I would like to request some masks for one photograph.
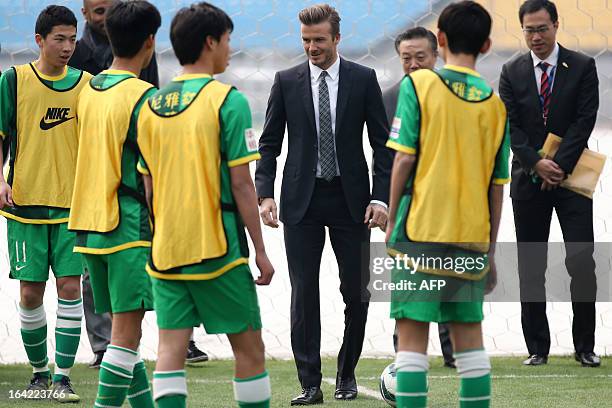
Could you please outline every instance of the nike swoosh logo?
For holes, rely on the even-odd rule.
[[[19,271],[27,266],[28,265],[23,265],[21,266],[17,266],[15,267],[16,271]]]
[[[49,130],[57,126],[70,120],[74,119],[74,117],[68,117],[70,118],[65,118],[58,121],[50,122],[45,122],[44,118],[41,119],[40,124],[40,129],[43,130]]]

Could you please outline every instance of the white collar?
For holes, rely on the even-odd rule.
[[[326,71],[332,80],[336,80],[339,74],[340,62],[340,56],[338,55],[335,62],[329,67]],[[311,77],[311,80],[316,81],[318,80],[323,70],[315,65],[309,60],[309,64]]]
[[[559,48],[559,47],[558,43],[555,43],[555,46],[551,54],[544,60],[542,60],[536,56],[534,52],[532,50],[531,53],[534,68],[538,66],[541,62],[545,62],[554,67],[556,67],[558,62]]]

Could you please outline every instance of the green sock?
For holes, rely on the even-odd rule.
[[[155,371],[153,377],[153,386],[155,402],[158,408],[186,408],[187,388],[186,383],[185,370],[175,370],[173,371]]]
[[[397,382],[396,399],[398,408],[423,408],[427,407],[427,393],[428,389],[427,380],[427,372],[397,372]]]
[[[460,393],[460,408],[486,408],[490,407],[491,395],[491,377],[490,373],[483,376],[475,378],[461,378]]]
[[[264,370],[262,373],[248,378],[234,378],[233,384],[236,401],[240,408],[270,408],[271,392],[270,379],[267,371]]]
[[[398,408],[425,408],[427,405],[427,394],[428,390],[427,375],[429,367],[427,354],[407,351],[399,351],[396,356],[395,365],[397,371],[396,378],[397,383],[396,388],[396,400]]]
[[[161,397],[156,400],[157,406],[159,408],[186,408],[186,395],[172,394],[174,395],[168,395]]]
[[[133,379],[134,366],[138,358],[137,352],[125,348],[109,345],[105,353],[100,367],[99,378],[98,391],[95,404],[96,407],[120,407],[124,402]]]
[[[141,359],[135,366],[133,372],[133,378],[127,395],[130,405],[134,408],[154,408],[154,405],[152,395],[147,376],[146,368],[144,363]]]
[[[20,305],[19,310],[21,326],[21,336],[30,364],[34,367],[36,371],[46,376],[50,376],[50,372],[48,368],[47,343],[47,328],[46,317],[43,305],[33,309],[28,309],[24,308]]]
[[[74,364],[76,354],[79,344],[81,332],[81,324],[83,312],[82,303],[81,299],[72,300],[58,299],[57,320],[55,332],[56,348],[55,357],[56,367],[53,381],[56,382],[60,381],[62,376],[69,376],[70,370]]]

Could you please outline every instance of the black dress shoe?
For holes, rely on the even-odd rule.
[[[592,352],[587,352],[585,353],[575,353],[575,360],[579,362],[580,362],[583,367],[599,367],[601,363],[601,360],[599,356]]]
[[[334,396],[335,400],[352,400],[356,398],[358,393],[356,381],[354,377],[349,378],[337,380],[336,388]]]
[[[96,352],[94,355],[94,357],[93,361],[89,364],[88,368],[95,369],[99,369],[104,356],[105,351],[100,351],[102,352]]]
[[[315,386],[303,388],[302,392],[303,393],[296,397],[291,400],[291,406],[295,406],[314,405],[323,403],[323,394],[319,386]]]
[[[547,364],[548,358],[548,357],[544,355],[534,354],[530,356],[528,356],[530,357],[523,361],[523,365],[532,366],[536,366],[543,365]]]
[[[450,368],[452,369],[456,369],[456,367],[455,360],[445,360],[444,363],[444,367]]]

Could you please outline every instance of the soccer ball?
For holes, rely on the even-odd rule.
[[[381,395],[384,401],[391,406],[396,407],[396,400],[395,396],[396,388],[396,371],[394,363],[391,363],[384,369],[380,377],[379,387]]]

